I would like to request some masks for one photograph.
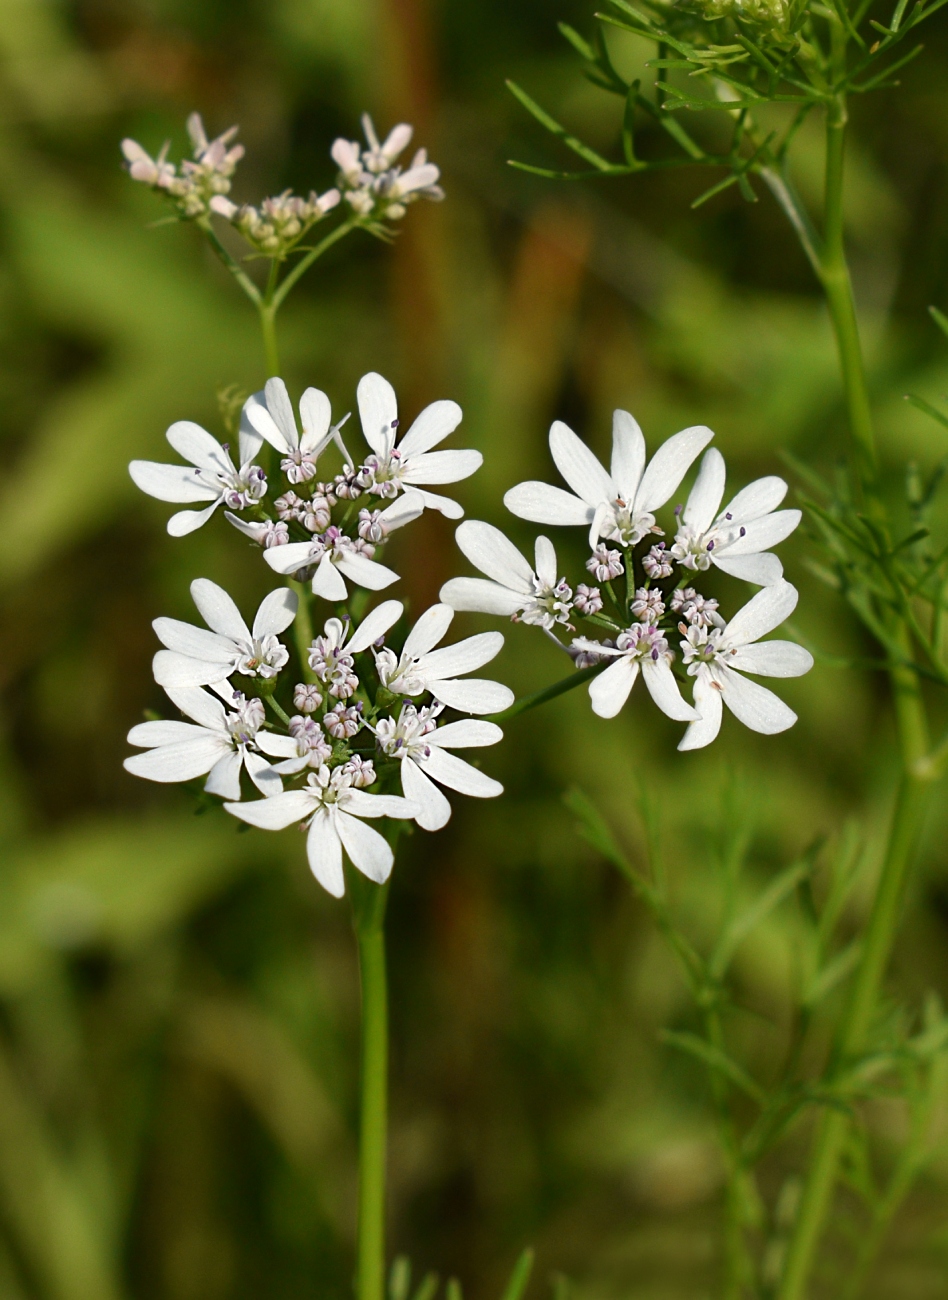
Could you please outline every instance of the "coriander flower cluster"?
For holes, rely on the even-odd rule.
[[[439,168],[428,161],[425,149],[417,151],[406,169],[397,163],[413,135],[413,127],[399,123],[381,144],[368,114],[361,118],[368,146],[338,138],[329,153],[339,169],[337,184],[320,195],[314,190],[305,198],[287,190],[256,203],[237,204],[229,196],[236,167],[244,154],[244,146],[233,143],[239,129],[235,125],[210,142],[199,114],[193,112],[186,122],[194,156],[177,164],[168,161],[168,141],[154,158],[136,141],[125,138],[120,145],[131,177],[157,191],[171,202],[179,219],[208,225],[212,213],[228,222],[258,254],[281,260],[298,247],[309,231],[344,200],[349,221],[383,234],[387,223],[402,219],[409,204],[423,198],[436,201],[443,198]]]
[[[208,522],[221,505],[230,524],[259,548],[270,569],[306,585],[276,587],[263,599],[249,625],[234,600],[215,582],[199,577],[190,592],[203,625],[161,616],[153,625],[162,647],[152,661],[155,679],[183,719],[153,720],[132,727],[128,741],[142,751],[124,762],[130,773],[161,783],[204,779],[204,792],[222,799],[227,812],[254,826],[275,831],[296,823],[306,832],[309,863],[318,880],[336,897],[344,892],[343,857],[377,883],[386,880],[394,861],[390,841],[366,822],[387,817],[437,831],[452,815],[445,790],[478,798],[500,795],[500,784],[454,752],[493,745],[502,738],[501,728],[483,717],[507,709],[514,695],[500,682],[471,676],[496,657],[505,640],[499,632],[487,632],[444,645],[455,614],[447,604],[435,604],[404,631],[402,601],[387,599],[362,614],[372,594],[397,582],[399,575],[377,559],[392,530],[410,523],[429,507],[457,519],[464,513],[456,501],[427,489],[464,480],[481,465],[480,452],[436,449],[461,422],[461,409],[451,401],[434,402],[400,435],[396,395],[386,379],[370,373],[358,385],[358,409],[368,452],[353,458],[342,435],[347,416],[333,424],[328,396],[313,387],[303,393],[296,413],[283,380],[274,379],[246,402],[241,415],[238,456],[195,423],[180,421],[168,429],[168,441],[188,465],[132,461],[130,475],[142,490],[159,499],[193,507],[172,515],[167,530],[182,537]],[[284,481],[274,500],[262,461],[276,462]],[[337,606],[317,618],[315,596]],[[248,800],[244,775],[262,798]],[[335,474],[322,468],[328,455],[337,462]]]
[[[583,528],[591,551],[585,567],[592,581],[572,585],[559,572],[555,550],[547,536],[537,536],[532,564],[499,529],[479,520],[464,521],[455,533],[461,550],[483,577],[454,577],[443,586],[440,599],[453,608],[501,615],[542,630],[567,652],[578,669],[593,669],[588,690],[594,713],[610,719],[621,711],[639,677],[663,714],[688,725],[678,749],[698,749],[714,741],[721,727],[723,704],[749,729],[772,735],[792,726],[797,716],[776,694],[746,676],[793,677],[806,673],[814,663],[808,651],[793,642],[763,639],[793,613],[798,597],[771,548],[784,541],[800,522],[800,511],[780,508],[788,485],[776,476],[762,477],[741,490],[725,506],[725,460],[710,444],[714,433],[699,425],[668,438],[648,463],[643,433],[628,411],[614,413],[612,458],[608,471],[566,424],[554,422],[548,438],[553,459],[568,489],[536,481],[521,483],[505,494],[505,505],[516,516],[536,523]],[[729,621],[722,615],[719,597],[698,590],[717,571],[761,588]],[[657,515],[672,500],[693,463],[703,453],[699,471],[685,502],[674,507],[666,532]],[[590,626],[564,643],[562,632],[577,633],[574,618]]]

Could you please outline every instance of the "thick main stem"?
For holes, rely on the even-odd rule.
[[[820,263],[820,275],[835,333],[844,385],[851,440],[855,486],[871,489],[875,482],[877,466],[871,409],[850,273],[845,253],[843,203],[844,165],[847,112],[844,96],[838,96],[827,108],[826,132],[824,241]]]
[[[891,629],[906,662],[890,671],[898,727],[901,770],[894,811],[870,918],[847,1008],[836,1036],[829,1071],[830,1084],[863,1048],[872,1022],[897,927],[906,876],[910,867],[929,784],[918,776],[928,749],[927,723],[917,675],[909,665],[913,650],[908,632],[901,623]],[[871,409],[843,233],[843,175],[846,116],[845,100],[840,96],[828,107],[826,125],[826,175],[824,241],[820,273],[836,337],[845,390],[852,443],[853,487],[857,493],[866,492],[868,510],[880,511],[876,490],[877,469]],[[849,1121],[843,1111],[827,1109],[818,1127],[797,1218],[789,1244],[777,1300],[803,1300],[832,1202]]]
[[[358,948],[362,1013],[361,1040],[362,1051],[360,1116],[358,1234],[356,1292],[357,1300],[384,1300],[385,1254],[385,1199],[387,1131],[388,1007],[384,925],[387,886],[378,886],[351,873],[350,888]]]

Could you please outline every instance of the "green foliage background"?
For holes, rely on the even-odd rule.
[[[502,89],[511,75],[598,149],[615,147],[613,106],[584,83],[554,20],[588,30],[593,7],[579,0],[193,0],[3,0],[0,4],[0,580],[3,707],[0,746],[0,1299],[5,1300],[288,1300],[349,1294],[353,1237],[358,985],[347,911],[312,884],[298,835],[241,834],[225,816],[124,774],[125,731],[162,698],[150,679],[153,616],[190,616],[187,581],[204,574],[255,603],[268,574],[222,522],[182,542],[164,534],[165,507],[137,495],[125,471],[131,456],[162,457],[164,427],[187,416],[220,433],[215,391],[233,384],[252,391],[266,378],[253,314],[189,229],[152,223],[160,207],[120,170],[119,137],[183,146],[183,118],[196,106],[215,133],[237,120],[249,151],[233,191],[237,200],[332,183],[328,146],[369,108],[382,128],[407,118],[443,169],[447,202],[412,208],[393,249],[354,236],[319,265],[281,317],[285,376],[294,390],[314,382],[345,410],[365,369],[393,378],[406,416],[440,395],[463,403],[465,443],[485,452],[485,468],[461,492],[468,512],[529,536],[500,506],[502,491],[524,477],[550,477],[545,429],[559,415],[605,453],[612,407],[631,408],[653,444],[691,422],[711,424],[736,484],[775,469],[781,448],[826,469],[843,448],[843,417],[831,335],[807,265],[769,195],[748,206],[734,189],[690,212],[707,179],[681,171],[579,190],[512,174],[507,156],[545,161],[552,147]],[[489,805],[460,801],[444,833],[414,836],[397,867],[390,912],[393,1019],[392,1239],[419,1266],[460,1275],[470,1297],[494,1296],[522,1244],[537,1246],[536,1295],[556,1272],[575,1278],[578,1297],[659,1300],[709,1295],[717,1274],[720,1173],[705,1083],[696,1066],[659,1044],[662,1026],[688,1030],[690,1010],[672,962],[622,880],[577,835],[560,795],[575,784],[597,798],[636,858],[644,849],[636,803],[643,784],[656,807],[680,908],[699,939],[714,927],[722,821],[742,823],[755,889],[818,837],[854,824],[871,878],[873,830],[888,814],[891,727],[881,683],[834,662],[866,650],[838,602],[807,574],[805,536],[783,547],[788,575],[804,592],[794,630],[822,655],[811,676],[780,688],[801,715],[792,734],[762,739],[729,722],[712,750],[677,756],[674,729],[640,698],[613,723],[593,719],[582,691],[515,720],[487,767],[506,782],[507,797]],[[948,24],[939,17],[903,88],[857,104],[849,224],[886,458],[931,465],[945,453],[944,432],[901,400],[909,389],[937,399],[948,386],[948,359],[924,309],[948,300]],[[735,1037],[746,1065],[765,1079],[784,1041],[800,919],[789,903],[740,949]],[[948,1276],[948,1146],[940,1146],[900,1219],[868,1293],[894,1300],[943,1296]],[[928,987],[948,993],[946,819],[935,812],[896,956],[894,986],[916,1007]],[[417,611],[462,564],[447,523],[426,519],[406,534],[407,594]],[[522,694],[562,674],[555,651],[533,632],[512,627],[498,672]],[[864,1112],[883,1166],[906,1132],[900,1107],[876,1102]],[[806,1149],[804,1128],[767,1171],[769,1192]],[[796,178],[803,193],[820,187],[817,129]],[[617,36],[615,53],[628,69],[646,56]]]

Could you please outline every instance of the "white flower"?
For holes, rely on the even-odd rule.
[[[796,714],[769,690],[743,676],[743,672],[775,677],[796,677],[808,672],[814,660],[806,649],[789,641],[757,642],[792,614],[799,596],[792,584],[781,580],[759,591],[723,628],[691,627],[682,646],[688,673],[695,677],[694,700],[701,718],[689,727],[678,748],[683,751],[704,747],[715,739],[721,727],[722,701],[746,727],[763,734],[777,734],[796,723]]]
[[[433,831],[445,826],[451,815],[451,805],[434,782],[463,794],[479,798],[497,797],[504,792],[502,785],[448,751],[452,749],[485,746],[497,743],[503,738],[503,731],[494,724],[483,720],[465,719],[438,727],[436,720],[442,705],[419,709],[407,703],[402,707],[398,720],[391,718],[381,720],[375,729],[379,747],[385,755],[400,760],[403,793],[417,808],[414,818],[424,829]]]
[[[239,469],[235,467],[227,445],[222,445],[209,433],[192,421],[177,421],[167,430],[166,437],[171,446],[194,468],[134,459],[129,466],[130,477],[142,491],[162,501],[180,503],[211,502],[207,509],[179,511],[168,520],[167,529],[172,536],[183,536],[202,526],[222,503],[237,511],[261,499],[267,491],[266,475],[253,461],[263,439],[247,421],[245,405],[239,432]]]
[[[680,565],[695,571],[707,570],[713,564],[730,575],[764,586],[779,582],[784,571],[778,557],[766,552],[768,548],[784,540],[800,524],[801,512],[795,509],[776,511],[787,491],[787,482],[776,476],[762,477],[746,487],[718,514],[725,486],[725,462],[719,451],[713,448],[705,453],[699,474],[688,498],[670,553]]]
[[[637,422],[627,411],[615,410],[613,421],[613,448],[609,474],[585,444],[563,422],[555,421],[550,430],[549,443],[554,462],[574,493],[534,480],[519,484],[505,494],[504,503],[516,516],[538,523],[588,526],[591,549],[602,536],[625,547],[637,545],[650,531],[657,531],[654,512],[669,500],[697,455],[715,435],[705,426],[693,426],[673,436],[660,447],[646,468],[645,440]]]
[[[396,447],[398,420],[396,395],[391,383],[372,371],[360,380],[357,392],[360,417],[365,438],[374,453],[363,468],[371,473],[367,491],[393,498],[398,492],[412,488],[419,490],[425,505],[453,519],[463,517],[463,508],[452,499],[421,489],[420,485],[453,483],[465,479],[477,471],[483,463],[483,455],[477,450],[431,450],[457,428],[462,418],[461,406],[450,400],[435,401],[422,411]]]
[[[172,702],[198,725],[176,721],[149,721],[131,728],[127,741],[148,751],[125,759],[124,767],[132,774],[157,782],[181,782],[209,773],[204,790],[231,800],[240,800],[240,767],[244,767],[256,787],[267,797],[282,792],[282,780],[263,756],[284,757],[296,753],[296,742],[292,737],[273,734],[261,729],[266,714],[260,699],[247,699],[224,682],[218,690],[230,709],[205,691],[194,687],[164,689]]]
[[[167,140],[154,160],[139,143],[129,138],[121,140],[121,149],[127,163],[130,176],[135,180],[156,188],[168,189],[176,174],[176,168],[174,164],[167,162],[167,154],[171,143]]]
[[[404,216],[408,204],[422,197],[438,201],[445,196],[438,183],[440,175],[438,167],[429,163],[425,149],[417,150],[408,169],[403,171],[397,164],[397,159],[411,141],[413,130],[408,124],[400,124],[393,128],[383,143],[379,142],[371,118],[365,113],[361,120],[369,147],[363,151],[358,142],[338,138],[329,152],[340,169],[339,184],[343,187],[346,200],[360,217],[397,220]]]
[[[297,484],[315,478],[316,461],[329,442],[335,440],[344,456],[348,457],[337,426],[331,426],[331,406],[327,394],[313,387],[307,388],[300,399],[299,408],[303,434],[299,434],[291,402],[284,381],[276,376],[268,380],[263,391],[252,395],[245,405],[247,419],[257,433],[282,454],[281,469],[291,483]]]
[[[337,699],[348,699],[358,687],[358,679],[354,670],[354,655],[366,650],[395,624],[403,611],[403,603],[394,600],[384,602],[368,614],[353,633],[351,621],[332,617],[325,622],[323,634],[313,640],[308,653],[309,666],[327,689],[327,693]]]
[[[288,627],[296,615],[298,603],[296,595],[286,587],[274,590],[262,601],[250,631],[230,596],[219,586],[207,579],[196,579],[191,585],[192,598],[210,631],[167,617],[155,619],[152,626],[166,649],[157,653],[153,661],[154,679],[165,689],[215,684],[235,673],[266,678],[275,676],[288,660],[288,653],[277,637]]]
[[[503,646],[504,638],[500,632],[487,632],[467,638],[451,646],[434,648],[444,637],[454,617],[454,611],[448,604],[436,604],[422,614],[409,634],[400,655],[385,647],[376,654],[376,667],[380,682],[395,695],[417,696],[427,691],[438,701],[462,712],[484,714],[497,713],[510,706],[515,698],[505,685],[489,680],[460,681],[458,677],[481,667],[495,658]]]
[[[666,638],[657,627],[642,622],[629,628],[617,637],[615,646],[608,646],[581,637],[572,641],[572,648],[583,653],[613,658],[614,662],[590,682],[588,689],[594,713],[603,718],[614,718],[623,707],[641,670],[644,682],[653,700],[666,715],[674,720],[692,722],[700,716],[682,697],[670,665],[672,658]]]
[[[330,526],[324,533],[316,535],[310,542],[292,543],[263,551],[263,558],[275,572],[285,575],[297,573],[301,569],[315,568],[312,578],[312,592],[328,601],[339,602],[346,600],[348,593],[344,577],[368,590],[381,590],[398,580],[399,574],[374,560],[364,551],[368,543],[347,537],[337,526]],[[425,506],[420,493],[410,491],[386,508],[378,518],[387,533],[419,518]]]
[[[382,835],[364,824],[361,819],[387,817],[410,819],[417,813],[414,804],[399,796],[370,794],[356,787],[357,773],[344,767],[331,770],[325,764],[316,772],[310,773],[303,788],[253,802],[224,804],[226,810],[249,824],[268,830],[281,830],[296,822],[308,821],[307,854],[312,873],[325,889],[335,897],[342,897],[345,890],[342,853],[344,848],[353,866],[379,885],[387,880],[393,864],[393,851]]]
[[[499,529],[483,521],[469,520],[456,530],[457,545],[467,557],[489,580],[465,577],[451,579],[440,589],[441,600],[456,610],[478,611],[500,615],[518,616],[519,621],[549,630],[557,623],[567,625],[572,604],[572,594],[564,579],[558,578],[555,550],[547,537],[537,537],[535,547],[536,571]]]

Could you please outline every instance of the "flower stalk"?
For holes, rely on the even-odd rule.
[[[354,871],[350,871],[348,883],[352,902],[353,924],[357,942],[361,993],[361,1054],[358,1221],[356,1300],[384,1300],[387,1124],[388,1120],[388,999],[384,924],[389,885],[376,886]]]

